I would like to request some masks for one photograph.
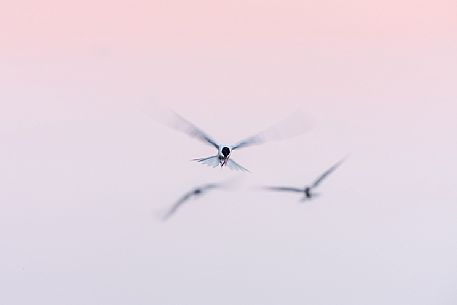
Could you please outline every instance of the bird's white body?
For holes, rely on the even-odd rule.
[[[218,151],[218,155],[220,163],[221,168],[222,167],[226,165],[231,155],[232,149],[232,147],[228,145],[219,145]]]

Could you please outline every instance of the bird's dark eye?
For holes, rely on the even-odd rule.
[[[227,147],[223,147],[222,150],[222,154],[225,156],[223,157],[227,157],[230,153],[230,149]]]

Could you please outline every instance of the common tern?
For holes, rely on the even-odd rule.
[[[279,129],[279,125],[274,126],[257,134],[242,140],[235,144],[231,145],[221,144],[215,140],[205,132],[197,127],[192,123],[188,121],[178,114],[174,113],[176,120],[175,128],[217,149],[217,155],[204,158],[191,159],[193,160],[214,168],[219,166],[222,167],[226,166],[232,170],[249,172],[246,168],[234,161],[231,157],[233,151],[239,149],[263,143],[274,138],[278,139],[284,136]]]
[[[324,172],[316,179],[309,185],[307,185],[303,188],[290,187],[282,186],[271,186],[263,188],[265,189],[273,191],[292,192],[301,193],[305,196],[302,199],[302,201],[311,199],[320,195],[319,193],[314,193],[314,189],[318,187],[323,180],[335,170],[343,163],[345,159],[343,159],[336,163]]]
[[[220,188],[224,185],[221,184],[208,184],[196,187],[185,194],[173,205],[163,217],[164,222],[166,220],[170,217],[187,201],[193,197],[195,198],[201,196],[208,191]]]

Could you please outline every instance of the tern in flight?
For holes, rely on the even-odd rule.
[[[200,186],[199,186],[193,189],[182,196],[168,211],[164,216],[163,219],[164,221],[168,219],[170,217],[187,201],[193,197],[195,198],[198,197],[211,190],[223,187],[223,185],[221,184],[208,184]]]
[[[229,145],[221,144],[216,141],[206,133],[179,115],[175,113],[175,117],[177,121],[175,128],[178,129],[192,137],[196,138],[209,145],[213,146],[218,151],[217,155],[204,158],[191,159],[193,160],[214,168],[219,166],[223,167],[226,166],[232,170],[241,171],[248,171],[247,169],[240,165],[231,158],[232,151],[235,150],[263,143],[274,138],[278,139],[281,138],[281,130],[276,127],[275,129],[271,128],[252,136],[242,140],[233,145]]]
[[[302,200],[303,201],[319,196],[319,193],[314,193],[314,189],[318,187],[322,181],[342,164],[345,159],[342,159],[324,172],[318,178],[314,180],[312,184],[308,185],[303,188],[288,187],[278,186],[265,187],[265,189],[273,191],[293,192],[305,194]]]

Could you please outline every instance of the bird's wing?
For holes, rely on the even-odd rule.
[[[194,159],[191,161],[196,161],[202,163],[206,165],[214,168],[218,166],[220,163],[218,156],[210,156],[212,157],[202,158]]]
[[[303,193],[304,191],[303,189],[292,187],[284,187],[280,186],[276,187],[274,186],[270,186],[268,187],[264,187],[264,189],[273,191],[277,191],[294,192],[298,192]]]
[[[309,124],[305,124],[302,116],[300,112],[294,114],[274,125],[254,135],[244,139],[232,146],[232,149],[238,149],[255,145],[261,144],[268,141],[280,140],[286,138],[292,137],[300,134],[309,129]]]
[[[223,186],[222,184],[210,183],[209,184],[203,185],[199,187],[202,192],[202,193],[207,191],[215,189],[220,188]]]
[[[175,121],[172,127],[173,127],[178,130],[187,134],[192,137],[196,138],[206,143],[211,145],[217,149],[219,148],[219,146],[215,140],[193,124],[185,119],[183,117],[176,113],[174,113]]]
[[[343,159],[339,161],[332,166],[323,173],[312,183],[311,187],[314,188],[318,186],[325,178],[335,170],[343,163],[345,159]]]
[[[192,190],[181,197],[168,211],[164,216],[163,218],[164,222],[166,220],[174,214],[181,206],[183,204],[193,195],[193,190]]]
[[[236,171],[240,171],[249,172],[249,170],[240,165],[231,159],[228,159],[227,163],[226,165],[231,169]]]
[[[264,136],[261,131],[261,133],[255,135],[250,137],[243,140],[242,140],[233,146],[232,145],[232,150],[238,149],[250,146],[264,143],[266,140]]]

